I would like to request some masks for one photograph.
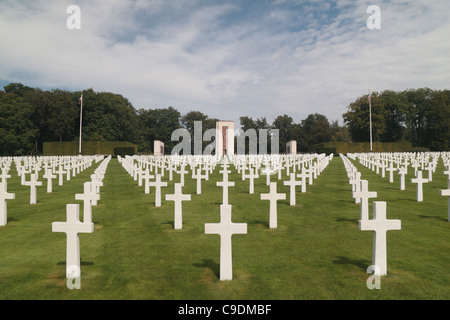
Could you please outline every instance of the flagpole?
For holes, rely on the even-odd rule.
[[[81,149],[82,133],[82,118],[83,102],[83,94],[81,94],[81,99],[80,97],[81,102],[80,117],[80,123],[79,140],[79,153],[81,156]]]
[[[369,94],[368,98],[369,102],[369,113],[370,129],[370,152],[372,152],[372,124],[371,107],[371,97],[370,88],[369,90]]]

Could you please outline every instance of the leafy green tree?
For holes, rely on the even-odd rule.
[[[426,120],[423,128],[422,145],[433,151],[445,151],[450,150],[450,90],[445,90],[443,91],[437,91],[433,92],[431,99],[428,101],[424,116]]]
[[[89,141],[124,141],[137,142],[139,139],[136,111],[129,101],[121,95],[112,93],[102,92],[97,93],[91,89],[83,91],[82,139]],[[81,92],[77,92],[74,97],[76,100],[81,96]]]
[[[0,155],[7,156],[30,155],[34,150],[34,140],[38,130],[34,126],[30,118],[33,112],[32,107],[24,98],[13,93],[5,93],[0,90]]]
[[[368,95],[360,97],[349,105],[348,110],[343,116],[345,124],[348,126],[352,141],[357,142],[366,142],[370,141],[370,119]],[[385,121],[387,114],[382,100],[379,96],[377,92],[373,92],[371,96],[372,141],[380,141],[386,131],[386,121]]]
[[[7,93],[13,93],[21,97],[24,97],[27,92],[34,91],[34,89],[30,87],[26,86],[21,83],[11,83],[5,86],[4,87],[4,91]]]
[[[385,142],[396,142],[401,140],[404,134],[405,124],[406,119],[407,101],[405,96],[400,93],[390,90],[386,90],[381,93],[379,97],[383,106],[385,113],[385,129],[384,133],[380,137],[380,141]]]
[[[426,119],[425,115],[429,106],[429,102],[432,98],[432,90],[428,88],[421,88],[417,89],[409,89],[404,92],[407,100],[406,117],[406,123],[410,130],[411,134],[411,142],[413,146],[424,146],[423,142],[424,136],[424,130],[426,123]]]
[[[313,145],[324,142],[328,142],[332,140],[332,131],[328,120],[325,116],[321,114],[315,113],[316,114],[311,114],[305,119],[301,121],[301,126],[303,135],[303,139],[300,139],[300,145],[301,149],[309,152],[313,151]]]
[[[290,129],[293,123],[293,118],[285,114],[281,115],[274,119],[272,126],[273,129],[278,129],[279,135],[279,152],[281,153],[285,153],[286,151],[286,144],[290,139],[291,141],[290,133]]]
[[[143,152],[153,152],[153,146],[154,140],[161,140],[165,145],[165,152],[171,150],[177,142],[171,142],[171,135],[173,131],[181,127],[180,122],[180,112],[172,107],[160,109],[138,109],[137,116],[139,125],[140,135],[139,150]]]
[[[336,142],[351,142],[350,133],[349,135],[348,128],[345,126],[340,126],[337,119],[330,124],[331,133],[332,137],[331,136],[331,141]]]

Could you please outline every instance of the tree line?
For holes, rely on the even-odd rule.
[[[152,109],[137,109],[125,98],[120,94],[107,92],[96,92],[92,89],[74,92],[57,89],[45,91],[38,88],[32,88],[19,83],[9,83],[0,94],[0,155],[19,155],[42,154],[44,142],[77,140],[79,136],[80,110],[79,99],[83,93],[82,134],[83,141],[128,141],[138,145],[138,153],[153,153],[153,140],[162,140],[165,144],[165,149],[168,154],[179,141],[171,141],[172,131],[185,127],[194,136],[194,121],[202,121],[202,132],[215,127],[217,119],[195,110],[184,114],[172,107]],[[414,146],[428,147],[432,150],[449,150],[449,91],[435,91],[428,89],[417,89],[402,93],[387,91],[372,94],[372,113],[374,141],[411,141]],[[298,152],[313,152],[315,143],[330,142],[369,141],[368,120],[368,104],[366,95],[351,103],[343,117],[345,125],[339,125],[338,120],[329,122],[325,115],[314,113],[296,124],[290,115],[280,115],[270,124],[265,117],[255,118],[241,115],[240,122],[243,131],[250,129],[266,129],[269,137],[273,129],[278,129],[279,137],[279,152],[285,153],[288,140],[296,140]]]
[[[410,141],[413,147],[419,147],[426,148],[432,151],[445,151],[450,150],[450,90],[433,90],[429,88],[419,88],[396,92],[391,90],[370,93],[372,124],[372,131],[373,141],[384,142],[391,142]],[[370,140],[369,104],[369,95],[367,94],[358,98],[348,106],[348,111],[342,115],[349,132],[353,142],[365,142]]]

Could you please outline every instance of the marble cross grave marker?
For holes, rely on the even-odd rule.
[[[270,207],[269,228],[277,228],[277,201],[280,200],[285,200],[286,198],[286,194],[277,193],[277,183],[275,182],[271,182],[270,185],[270,192],[265,194],[261,194],[260,196],[261,200],[269,200],[270,202]]]
[[[180,183],[175,183],[175,190],[174,194],[167,194],[165,197],[166,200],[173,201],[175,202],[174,219],[174,229],[182,229],[182,201],[190,201],[191,199],[191,195],[189,194],[183,194],[182,191],[182,184]]]
[[[67,217],[66,222],[52,222],[52,232],[65,232],[67,237],[66,242],[66,277],[69,278],[74,270],[80,270],[80,252],[79,233],[94,233],[94,223],[86,223],[80,222],[79,217],[79,204],[66,204],[66,211]]]
[[[142,179],[144,180],[144,193],[146,194],[150,193],[150,179],[153,179],[154,177],[154,175],[150,175],[149,169],[147,168],[142,175]]]
[[[220,215],[221,219],[220,223],[205,223],[205,234],[220,234],[220,281],[228,280],[232,280],[232,245],[231,238],[233,234],[247,234],[247,223],[233,223],[231,220],[231,210],[232,206],[228,204],[221,204],[220,207]]]
[[[58,171],[55,172],[59,175],[58,185],[61,186],[63,185],[63,175],[65,172],[62,165],[59,165],[59,167]]]
[[[405,176],[407,173],[407,169],[406,167],[403,167],[399,168],[398,172],[400,176],[400,190],[405,190]]]
[[[228,187],[233,186],[235,186],[235,183],[233,182],[228,181],[228,173],[225,171],[223,174],[223,181],[220,181],[216,182],[216,186],[222,186],[223,188],[223,199],[222,203],[224,204],[228,204]]]
[[[377,192],[370,192],[368,189],[368,181],[366,180],[360,180],[360,189],[357,193],[357,197],[359,198],[360,206],[360,219],[363,220],[368,220],[369,218],[369,198],[376,198],[377,196]]]
[[[94,202],[95,201],[99,200],[100,196],[95,191],[92,187],[92,183],[90,182],[85,182],[83,188],[84,186],[84,193],[80,194],[75,194],[75,199],[77,200],[81,200],[84,202],[83,205],[83,222],[87,223],[91,223],[92,221],[92,206]]]
[[[180,173],[180,182],[183,187],[184,185],[184,175],[188,173],[189,172],[185,170],[185,166],[186,165],[182,164],[180,170],[181,171],[176,171],[179,175]]]
[[[249,194],[254,194],[254,179],[259,177],[258,176],[255,172],[257,173],[257,169],[253,170],[253,169],[251,166],[249,169],[249,174],[244,174],[243,177],[244,179],[249,178]]]
[[[302,193],[306,193],[306,180],[309,176],[310,175],[307,171],[306,173],[307,169],[306,171],[305,169],[300,172],[302,173],[295,175],[299,178],[301,178],[301,191]],[[310,180],[311,182],[311,179]]]
[[[386,202],[378,201],[373,202],[373,212],[374,218],[369,220],[359,220],[359,229],[363,231],[374,231],[373,246],[373,258],[372,263],[380,269],[380,275],[387,275],[387,250],[386,233],[390,230],[401,230],[401,221],[397,219],[386,219]]]
[[[25,181],[23,185],[30,186],[30,204],[36,204],[37,202],[37,194],[36,187],[38,186],[42,186],[42,182],[37,180],[35,172],[34,174],[31,174],[30,181]]]
[[[299,181],[295,180],[295,173],[290,173],[290,180],[282,182],[284,183],[284,185],[290,186],[290,204],[291,206],[295,206],[296,204],[296,193],[295,189],[297,185],[301,185],[303,181]]]
[[[193,171],[192,178],[197,180],[196,188],[196,192],[197,194],[201,194],[201,181],[202,179],[206,179],[206,174],[201,174],[202,169],[200,168],[199,167],[196,171],[194,167]],[[193,173],[196,172],[196,174]]]
[[[155,207],[160,207],[161,205],[161,187],[165,187],[169,184],[166,182],[162,182],[161,179],[161,174],[156,174],[156,178],[155,181],[149,183],[150,186],[154,186],[155,188]],[[183,185],[183,183],[180,184]]]
[[[423,200],[423,183],[427,183],[429,182],[428,179],[426,179],[422,178],[422,171],[417,171],[417,175],[416,178],[412,179],[411,180],[412,183],[416,183],[417,184],[416,189],[416,201],[418,202],[422,202]]]
[[[6,200],[15,199],[15,194],[13,193],[8,193],[7,190],[7,184],[6,179],[0,182],[0,226],[6,226],[7,222],[7,205]]]
[[[47,179],[47,193],[52,193],[52,179],[57,177],[54,175],[51,168],[49,168],[49,170],[48,168],[43,176],[43,178]]]
[[[443,196],[447,196],[448,200],[448,222],[450,222],[450,178],[448,178],[447,181],[447,189],[441,190],[440,191],[440,195]],[[1,196],[0,194],[0,198],[1,200]]]
[[[397,169],[393,167],[393,163],[391,160],[390,165],[386,170],[389,171],[389,182],[392,183],[394,182],[394,179],[393,172],[397,170]]]

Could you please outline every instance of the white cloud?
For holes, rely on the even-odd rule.
[[[323,113],[331,120],[340,119],[348,104],[369,89],[375,91],[425,87],[442,89],[449,84],[450,65],[448,55],[450,44],[447,40],[450,23],[447,17],[450,7],[448,1],[375,1],[381,8],[382,30],[367,30],[366,25],[366,1],[276,1],[259,8],[258,13],[244,11],[237,2],[191,0],[187,1],[131,1],[78,1],[82,16],[81,30],[68,30],[65,23],[69,1],[41,1],[28,2],[6,1],[0,3],[0,79],[22,82],[26,85],[77,90],[93,87],[94,90],[120,93],[130,100],[136,108],[157,108],[172,105],[183,113],[195,109],[217,118],[238,120],[240,116],[267,117],[270,122],[278,115],[289,114],[298,122],[315,112]]]

